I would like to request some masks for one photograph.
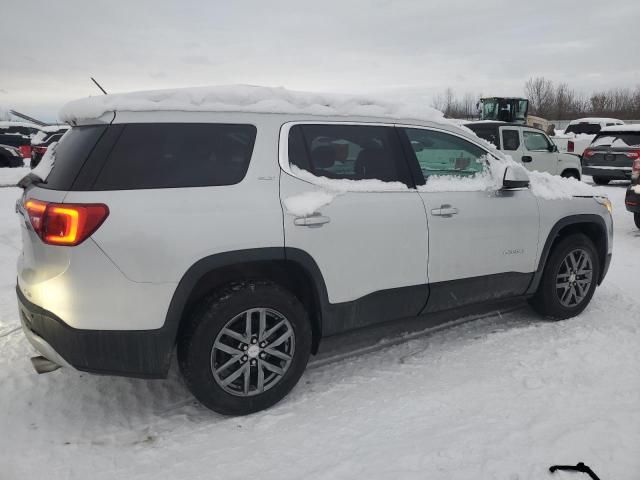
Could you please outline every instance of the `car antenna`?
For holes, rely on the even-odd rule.
[[[106,95],[107,95],[107,93],[103,87],[94,79],[96,78],[91,77],[90,78],[97,87]]]

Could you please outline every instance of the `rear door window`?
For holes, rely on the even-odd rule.
[[[256,134],[256,127],[252,125],[230,124],[187,124],[155,123],[157,124],[126,124],[98,175],[92,190],[121,190],[232,185],[240,182],[246,175],[253,150]]]
[[[508,151],[514,151],[519,149],[520,145],[520,140],[519,131],[515,129],[504,129],[501,131],[502,135],[502,140],[503,150]]]
[[[333,179],[347,179],[354,180],[375,179],[387,182],[400,181],[407,183],[409,175],[396,132],[391,127],[379,126],[333,124],[304,124],[291,127],[288,141],[289,161],[291,165],[310,172],[315,176]]]

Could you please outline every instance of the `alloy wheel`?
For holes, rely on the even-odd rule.
[[[267,308],[253,308],[244,311],[227,322],[216,337],[211,352],[211,371],[217,384],[227,392],[239,396],[252,396],[262,393],[276,385],[283,377],[291,364],[295,348],[295,334],[291,324],[285,316],[275,310]]]

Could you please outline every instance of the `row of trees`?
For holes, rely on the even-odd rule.
[[[590,116],[601,117],[611,117],[621,119],[640,119],[640,84],[634,88],[620,88],[594,92],[589,95],[578,92],[565,83],[556,84],[542,76],[528,79],[524,86],[525,97],[529,99],[529,113],[551,120],[569,120],[577,118]],[[478,117],[477,102],[482,95],[478,94],[466,93],[461,97],[457,96],[451,88],[447,88],[444,92],[435,96],[432,102],[433,107],[444,112],[447,117],[471,119]]]

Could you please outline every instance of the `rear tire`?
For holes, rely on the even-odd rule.
[[[640,229],[640,213],[634,213],[634,221],[637,228]]]
[[[610,178],[604,177],[595,177],[594,175],[593,179],[594,183],[598,185],[608,185],[611,180]]]
[[[298,298],[280,286],[269,282],[247,282],[227,286],[202,301],[189,320],[178,341],[178,359],[180,368],[189,389],[201,403],[212,410],[225,415],[245,415],[271,407],[287,395],[296,384],[306,368],[311,348],[312,333],[307,313]]]
[[[559,240],[553,248],[547,260],[537,292],[530,301],[531,306],[539,313],[547,318],[559,320],[574,317],[583,311],[589,303],[594,293],[600,273],[600,263],[595,247],[589,238],[582,234],[573,234]]]

